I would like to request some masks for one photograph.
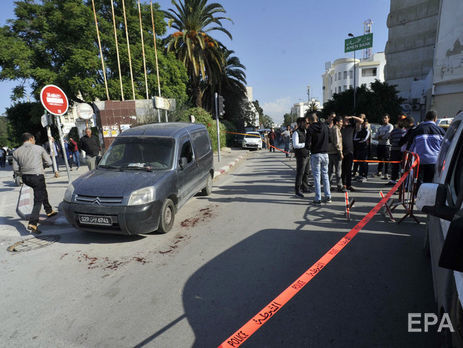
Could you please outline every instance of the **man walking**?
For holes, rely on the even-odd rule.
[[[335,173],[337,191],[342,192],[341,170],[343,155],[341,128],[342,119],[338,118],[334,115],[334,117],[329,117],[329,128],[330,134],[328,148],[329,163],[328,168],[329,181],[331,184],[332,177]]]
[[[308,150],[306,147],[306,122],[304,118],[297,118],[297,129],[293,133],[292,139],[294,151],[296,159],[296,170],[295,193],[297,197],[304,198],[302,190],[309,191],[309,189],[307,185],[309,172],[308,155]]]
[[[100,151],[100,147],[99,140],[96,136],[93,136],[90,128],[86,128],[85,132],[86,134],[80,141],[80,148],[86,152],[87,158],[86,156],[87,164],[90,171],[96,168],[96,156],[98,156]]]
[[[3,168],[5,167],[6,159],[7,155],[7,151],[0,145],[0,167]]]
[[[377,136],[378,138],[378,143],[377,152],[379,161],[389,161],[390,159],[391,148],[390,137],[391,132],[394,128],[392,124],[390,124],[390,116],[387,114],[385,114],[382,119],[383,124],[378,130]],[[389,167],[389,163],[384,163],[383,179],[387,180],[388,178]],[[381,172],[383,168],[383,163],[379,163],[377,169],[377,176],[381,176]]]
[[[290,151],[291,132],[291,127],[289,126],[287,126],[286,130],[282,132],[281,136],[282,136],[284,144],[284,149],[286,157],[286,158],[290,157],[289,151]]]
[[[23,144],[13,154],[13,169],[16,175],[21,176],[23,183],[32,188],[34,192],[34,204],[27,229],[36,235],[41,233],[38,227],[39,215],[42,205],[43,205],[48,218],[58,214],[52,208],[49,202],[44,176],[43,161],[49,166],[53,165],[50,157],[45,150],[45,149],[35,144],[35,137],[29,133],[24,133],[22,136]]]
[[[71,137],[69,139],[69,143],[71,147],[72,157],[73,162],[76,164],[78,170],[80,166],[80,155],[77,142]]]
[[[268,136],[269,140],[269,152],[275,152],[275,144],[276,134],[273,128],[272,128]]]
[[[325,122],[320,122],[316,114],[314,113],[309,116],[310,125],[307,132],[307,142],[310,147],[311,155],[310,160],[315,189],[315,196],[313,204],[317,205],[321,205],[321,180],[323,183],[325,202],[330,203],[331,201],[331,194],[328,173],[329,156],[328,155],[329,129]]]
[[[356,126],[355,122],[357,121],[363,124],[363,119],[358,117],[352,116],[345,116],[343,120],[343,128],[341,129],[342,139],[343,152],[342,169],[342,175],[343,191],[355,191],[352,185],[352,174],[353,158],[354,146],[353,139]]]
[[[418,185],[417,190],[422,183],[431,183],[433,180],[435,167],[445,133],[444,130],[436,125],[437,117],[436,111],[432,110],[426,112],[425,121],[421,123],[414,129],[413,129],[411,134],[412,144],[409,151],[417,153],[420,159],[419,174]]]

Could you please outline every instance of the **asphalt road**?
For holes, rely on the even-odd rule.
[[[10,254],[3,243],[0,252],[0,346],[52,347],[216,347],[290,284],[327,251],[367,213],[379,199],[377,188],[385,184],[379,180],[362,185],[362,190],[352,194],[356,199],[351,222],[345,221],[343,194],[336,193],[332,204],[315,207],[308,204],[312,197],[303,200],[295,197],[293,188],[295,160],[286,160],[283,155],[257,151],[229,174],[217,180],[212,197],[194,197],[177,215],[173,230],[168,234],[131,237],[82,233],[61,222],[44,226],[45,236],[57,236],[59,240],[43,248]],[[435,312],[430,268],[423,252],[424,223],[417,225],[410,219],[399,225],[387,222],[378,214],[353,241],[290,302],[243,345],[250,347],[435,347],[436,333],[407,333],[408,313]]]

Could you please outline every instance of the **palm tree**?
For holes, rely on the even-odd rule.
[[[232,40],[231,34],[223,26],[222,21],[231,19],[221,16],[217,16],[217,14],[226,12],[221,4],[215,3],[207,4],[207,0],[175,0],[171,0],[176,9],[171,8],[164,12],[170,26],[178,31],[168,36],[165,40],[167,50],[175,52],[177,58],[183,62],[189,75],[194,101],[197,106],[201,107],[205,83],[210,85],[216,83],[219,79],[225,64],[223,52],[224,46],[218,41],[211,37],[208,33],[216,31],[220,31],[224,33]]]

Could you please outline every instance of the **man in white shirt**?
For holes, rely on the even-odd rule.
[[[390,134],[394,128],[392,124],[390,124],[390,118],[388,114],[384,114],[383,119],[382,118],[383,124],[378,130],[377,135],[378,140],[377,155],[379,161],[389,161],[390,159],[391,146],[390,139]],[[384,163],[384,170],[382,174],[384,179],[388,179],[389,163]],[[383,168],[383,163],[378,163],[377,175],[380,176]]]

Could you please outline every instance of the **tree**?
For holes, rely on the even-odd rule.
[[[179,60],[183,63],[188,73],[193,100],[196,106],[201,107],[203,103],[203,95],[207,86],[217,86],[220,82],[225,64],[224,47],[221,43],[208,34],[215,31],[221,31],[231,39],[232,37],[228,30],[223,27],[222,21],[231,19],[216,14],[226,13],[225,9],[218,3],[207,4],[207,0],[172,0],[175,9],[170,8],[164,13],[170,26],[178,31],[168,36],[165,41],[167,51],[174,52]]]
[[[368,120],[372,123],[380,123],[385,113],[389,114],[394,122],[402,112],[400,105],[404,100],[398,96],[398,92],[395,86],[377,80],[370,84],[371,89],[368,89],[365,84],[358,88],[356,94],[356,108],[354,111],[353,102],[353,88],[334,95],[331,99],[324,104],[323,113],[326,118],[332,111],[340,115],[352,115],[362,113],[366,114]]]
[[[98,98],[105,101],[106,96],[94,22],[91,1],[73,0],[43,0],[39,3],[29,0],[18,0],[15,9],[16,19],[9,20],[8,25],[0,28],[0,44],[3,48],[0,52],[0,80],[18,80],[18,85],[13,92],[13,98],[17,100],[24,97],[25,85],[30,84],[34,95],[37,100],[42,86],[52,83],[60,86],[71,100],[80,101],[80,94],[85,101],[92,101]],[[95,0],[105,65],[108,81],[110,98],[116,100],[121,98],[111,8],[105,0]],[[173,55],[160,52],[159,57],[161,85],[163,96],[176,98],[180,100],[186,99],[186,87],[188,78],[184,67]],[[140,32],[136,0],[126,0],[127,18],[135,86],[136,98],[146,98],[145,93]],[[149,96],[157,95],[157,80],[155,72],[154,45],[150,28],[152,28],[149,5],[143,5],[144,42],[147,61]],[[127,46],[121,6],[115,6],[116,21],[119,28],[117,32],[125,99],[133,99],[128,64]],[[166,26],[159,5],[155,4],[155,22],[157,34],[165,34]]]
[[[261,119],[260,121],[263,127],[266,128],[272,128],[274,123],[271,117],[265,114],[264,114]]]
[[[0,116],[0,147],[4,146],[8,146],[9,147],[13,145],[14,145],[10,136],[11,129],[11,125],[9,123],[7,118],[3,116]]]
[[[287,113],[285,114],[284,115],[284,120],[283,125],[285,126],[289,126],[293,123],[295,123],[297,119],[297,115],[288,113]]]

